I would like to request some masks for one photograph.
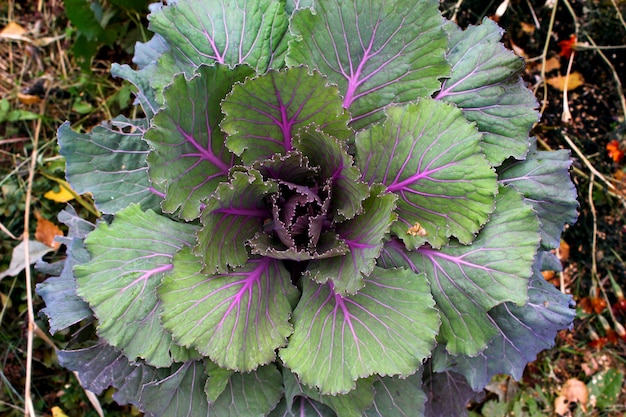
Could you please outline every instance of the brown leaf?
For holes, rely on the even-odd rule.
[[[34,213],[37,219],[37,225],[35,235],[35,239],[40,242],[56,250],[60,247],[60,243],[55,241],[54,240],[55,236],[62,236],[64,235],[60,228],[53,223],[48,220],[44,218],[37,212]]]
[[[586,404],[587,406],[589,396],[587,386],[581,381],[572,377],[566,381],[560,392],[560,395],[555,400],[555,413],[562,415],[567,415],[571,403],[579,403],[583,411],[586,411]]]
[[[15,22],[9,22],[0,32],[0,38],[4,38],[11,39],[21,40],[24,34],[28,31],[20,25]]]
[[[534,24],[523,22],[520,23],[522,32],[526,33],[524,34],[532,35],[535,31],[536,28]]]
[[[31,104],[37,104],[41,102],[41,98],[37,96],[28,94],[17,93],[17,97],[22,104],[30,105]]]
[[[545,61],[545,72],[548,73],[554,70],[557,70],[561,68],[561,64],[559,59],[556,57],[552,57]]]
[[[561,91],[564,91],[566,78],[567,78],[567,90],[570,91],[575,89],[583,85],[585,81],[581,73],[575,71],[570,74],[568,78],[564,76],[560,75],[547,79],[546,82],[551,86]]]
[[[557,255],[559,260],[563,261],[567,261],[569,259],[570,253],[570,247],[568,243],[563,240],[561,240]]]

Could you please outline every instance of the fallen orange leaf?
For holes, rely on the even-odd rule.
[[[606,302],[603,298],[595,297],[584,297],[579,304],[581,308],[585,313],[590,314],[594,313],[598,314],[602,313],[607,306]]]
[[[39,97],[34,95],[18,93],[17,97],[22,104],[26,104],[26,105],[39,103],[43,100]]]
[[[569,76],[567,80],[567,90],[570,91],[575,89],[583,85],[585,81],[581,73],[574,71]],[[552,77],[546,80],[549,85],[563,92],[565,88],[565,82],[567,77],[561,75],[557,75],[559,76]]]
[[[571,35],[569,39],[560,41],[559,40],[558,44],[561,49],[559,53],[559,56],[563,56],[564,57],[569,58],[575,49],[575,48],[577,41],[576,35]]]
[[[621,148],[620,146],[620,142],[616,140],[613,140],[607,144],[606,148],[610,157],[612,158],[614,162],[619,163],[620,163],[624,156],[624,152]]]
[[[54,238],[57,236],[62,236],[64,235],[60,228],[50,221],[44,218],[38,212],[34,212],[37,220],[37,225],[35,233],[35,239],[40,242],[56,250],[60,247],[60,243],[55,241]]]
[[[534,33],[536,28],[534,24],[523,22],[520,23],[522,32],[529,35]]]

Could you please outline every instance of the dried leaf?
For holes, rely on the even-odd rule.
[[[552,57],[545,61],[545,72],[548,73],[554,70],[556,70],[560,69],[561,65],[561,63],[559,59],[555,57]]]
[[[0,280],[7,276],[16,276],[26,267],[25,252],[24,246],[26,241],[22,241],[13,249],[11,261],[8,269],[4,271],[0,272]],[[36,240],[29,240],[29,257],[30,264],[33,264],[43,257],[47,253],[54,249]]]
[[[60,247],[60,243],[55,241],[54,238],[57,236],[62,236],[64,235],[60,228],[50,221],[44,218],[38,213],[36,211],[35,215],[37,219],[37,225],[35,233],[35,239],[40,242],[56,250]]]
[[[558,414],[564,415],[568,413],[570,403],[579,403],[583,411],[586,411],[586,406],[588,402],[588,390],[586,385],[582,381],[572,378],[567,380],[561,390],[560,394],[555,401],[555,412]]]
[[[563,240],[561,240],[557,255],[558,259],[562,261],[566,261],[569,259],[570,253],[570,245],[566,242]]]
[[[551,86],[561,91],[564,91],[566,79],[567,79],[567,90],[570,91],[575,89],[583,85],[585,81],[581,73],[574,71],[567,77],[560,75],[547,79],[546,82]]]
[[[619,163],[620,163],[623,158],[625,153],[621,146],[620,147],[620,142],[617,140],[613,140],[607,144],[606,147],[606,151],[607,149],[609,155],[614,162]]]
[[[536,28],[534,24],[523,22],[520,23],[522,32],[526,34],[531,35],[535,32]]]
[[[61,408],[57,406],[53,407],[52,406],[51,413],[52,413],[52,417],[68,417],[67,414],[65,414]]]
[[[597,297],[584,297],[580,302],[580,306],[583,311],[588,314],[594,313],[598,314],[602,313],[607,306],[606,302],[603,298]]]
[[[17,93],[17,97],[22,104],[30,105],[31,104],[37,104],[41,102],[41,98],[37,96],[28,94]]]
[[[54,179],[59,183],[60,187],[59,191],[50,190],[44,194],[44,197],[50,200],[61,203],[67,202],[73,200],[75,197],[76,193],[72,191],[70,185],[66,181],[62,180]]]
[[[0,38],[4,38],[11,39],[20,40],[27,31],[22,26],[15,22],[9,22],[0,32]]]

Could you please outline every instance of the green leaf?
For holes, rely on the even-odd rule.
[[[292,304],[298,296],[298,291],[291,283],[290,275],[281,262],[268,258],[250,260],[246,265],[231,272],[215,275],[206,275],[201,272],[203,264],[187,248],[175,255],[173,270],[166,275],[158,292],[163,304],[162,322],[164,327],[170,331],[178,344],[193,347],[222,367],[247,372],[275,359],[275,349],[285,345],[288,337],[292,332],[292,326],[289,322]]]
[[[91,192],[97,208],[105,214],[115,213],[133,203],[141,204],[142,208],[158,210],[161,198],[158,191],[151,185],[148,176],[148,166],[146,160],[149,150],[148,144],[140,138],[146,128],[146,120],[131,120],[119,115],[109,123],[100,125],[85,134],[75,133],[67,122],[60,126],[58,133],[60,152],[66,159],[66,176],[73,189],[80,194]]]
[[[210,198],[201,216],[203,227],[198,234],[198,244],[193,251],[202,258],[205,273],[226,272],[228,266],[235,267],[244,265],[248,258],[248,252],[246,248],[246,242],[262,229],[263,222],[271,217],[271,211],[265,207],[263,199],[268,193],[277,191],[276,183],[264,182],[258,171],[250,169],[248,173],[234,172],[230,182],[220,184],[214,194]]]
[[[280,350],[280,356],[284,363],[299,376],[302,383],[319,388],[322,394],[346,393],[355,388],[355,380],[375,374],[408,376],[418,369],[423,359],[429,356],[439,324],[439,320],[425,277],[403,269],[387,269],[375,268],[371,275],[364,279],[365,285],[357,294],[347,297],[334,293],[328,284],[317,284],[307,278],[302,281],[303,295],[294,313],[294,333],[290,339],[288,347]]]
[[[534,145],[524,161],[506,161],[498,170],[500,183],[513,186],[524,195],[525,201],[532,206],[539,219],[541,226],[542,245],[546,248],[559,248],[561,234],[566,223],[573,224],[577,218],[577,192],[569,174],[569,168],[572,163],[569,152],[565,150],[546,152],[537,150]]]
[[[594,396],[596,400],[596,408],[599,410],[605,410],[610,407],[616,405],[622,389],[624,379],[624,375],[621,370],[613,369],[608,369],[605,371],[594,375],[588,385],[590,396]]]
[[[423,417],[425,409],[426,397],[425,393],[421,390],[422,382],[422,370],[404,379],[396,377],[376,377],[374,384],[375,396],[373,405],[366,412],[363,416],[370,417],[386,417],[391,416],[410,417]]]
[[[348,248],[347,254],[330,258],[310,261],[304,275],[320,283],[324,283],[331,279],[333,291],[338,294],[355,294],[364,284],[363,277],[367,277],[374,269],[378,257],[383,246],[383,239],[388,232],[391,224],[395,221],[396,217],[394,213],[396,196],[385,192],[384,187],[376,185],[371,188],[370,197],[363,202],[363,212],[350,220],[338,225],[336,229],[339,236]]]
[[[403,240],[410,250],[426,242],[437,248],[446,244],[450,236],[456,237],[461,243],[470,244],[482,225],[486,223],[494,207],[494,196],[497,191],[497,177],[479,147],[480,135],[463,117],[461,111],[450,105],[425,98],[416,104],[399,107],[392,107],[387,110],[388,118],[383,124],[358,133],[356,140],[357,160],[365,181],[370,184],[383,183],[388,187],[388,191],[399,195],[397,211],[398,220],[392,227],[392,232]]]
[[[390,241],[384,249],[379,261],[384,267],[398,266],[425,273],[442,318],[441,332],[437,340],[445,344],[449,353],[473,356],[485,348],[490,339],[496,335],[497,331],[487,314],[492,307],[508,301],[521,305],[527,301],[528,281],[532,274],[532,267],[539,241],[539,225],[531,207],[524,203],[520,194],[508,187],[502,187],[496,199],[496,209],[488,223],[470,246],[453,243],[439,250],[426,246],[410,252],[397,240]]]
[[[275,365],[269,365],[258,368],[255,372],[245,373],[236,372],[228,379],[225,391],[211,405],[211,416],[222,417],[258,417],[267,415],[279,402],[283,392],[282,377]]]
[[[529,148],[528,134],[531,127],[538,121],[537,102],[531,90],[526,87],[520,76],[525,64],[523,59],[504,47],[500,40],[505,31],[490,19],[484,18],[481,25],[469,27],[463,31],[450,21],[445,27],[450,35],[450,43],[447,58],[452,66],[451,76],[444,81],[441,90],[435,98],[453,103],[463,110],[463,114],[469,121],[476,122],[479,131],[483,133],[482,147],[489,161],[495,166],[499,165],[507,158],[512,156],[518,159],[523,159]]]
[[[335,221],[351,219],[362,210],[361,202],[369,196],[369,187],[360,180],[361,174],[354,164],[353,158],[348,152],[346,144],[335,137],[328,136],[317,128],[310,127],[300,133],[294,140],[294,146],[306,156],[312,166],[318,166],[320,170],[319,174],[322,180],[332,179],[332,191],[330,209]]]
[[[340,2],[315,2],[315,11],[307,8],[294,12],[290,28],[299,41],[290,43],[286,60],[288,65],[304,64],[317,69],[328,77],[330,82],[337,84],[344,97],[343,104],[352,112],[352,124],[359,129],[384,118],[382,109],[391,104],[407,103],[421,97],[428,97],[441,86],[439,79],[449,74],[449,67],[444,56],[447,45],[447,36],[442,28],[443,20],[438,9],[438,2],[433,0],[416,2],[411,0],[390,1],[386,0],[376,1],[357,0]]]
[[[363,413],[373,402],[374,392],[370,378],[357,380],[355,389],[346,394],[334,395],[323,395],[316,389],[302,384],[295,375],[286,368],[283,368],[283,377],[285,389],[285,396],[288,409],[292,409],[294,405],[301,398],[313,400],[313,404],[317,402],[324,404],[332,409],[337,415],[337,417],[361,417]]]
[[[167,191],[161,208],[167,213],[176,213],[187,221],[199,217],[201,201],[210,195],[221,181],[227,180],[228,169],[236,162],[235,157],[225,148],[223,135],[218,126],[221,120],[220,102],[226,95],[234,82],[241,80],[253,71],[248,67],[244,66],[233,69],[222,65],[213,67],[202,66],[191,80],[187,80],[184,75],[178,75],[164,93],[166,104],[154,117],[151,128],[145,133],[144,138],[152,145],[153,149],[148,158],[150,179]]]
[[[315,70],[311,75],[305,66],[277,71],[272,70],[265,74],[236,85],[221,106],[225,116],[220,128],[227,134],[227,146],[247,164],[257,160],[269,158],[276,153],[284,154],[293,148],[293,138],[301,127],[315,123],[327,134],[342,139],[347,139],[352,132],[347,126],[349,115],[342,106],[342,102],[336,86],[329,86],[325,77]]]
[[[288,17],[285,11],[283,2],[270,0],[249,1],[243,0],[228,1],[224,0],[209,1],[197,0],[172,2],[149,15],[149,29],[163,36],[180,60],[189,62],[196,66],[217,63],[232,66],[245,63],[262,73],[276,61],[277,66],[281,64],[285,46],[282,40],[287,35]]]
[[[172,257],[177,251],[192,244],[195,240],[196,226],[174,222],[151,211],[142,212],[138,205],[132,205],[118,213],[110,226],[102,221],[84,242],[92,257],[90,261],[76,266],[75,273],[78,287],[77,293],[89,303],[99,321],[98,334],[114,346],[124,351],[130,359],[142,358],[155,367],[169,366],[174,359],[179,360],[189,357],[185,350],[173,344],[170,334],[160,324],[161,304],[157,298],[156,289],[160,284],[164,273],[172,268]]]

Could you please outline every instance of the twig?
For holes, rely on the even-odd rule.
[[[456,23],[456,18],[458,11],[459,11],[464,0],[458,0],[453,9],[454,11],[450,19],[452,21]]]
[[[30,214],[30,208],[32,197],[32,189],[37,162],[39,138],[41,133],[42,117],[36,121],[33,139],[33,149],[30,158],[29,172],[26,190],[24,220],[24,232],[23,236],[24,244],[24,258],[25,262],[26,288],[28,319],[26,372],[25,379],[24,396],[25,408],[24,417],[30,416],[35,417],[36,415],[31,395],[33,348],[33,341],[36,325],[34,312],[32,288],[32,279],[30,265],[30,248],[29,244]],[[45,106],[47,99],[47,91],[46,95],[40,104],[39,111],[41,115],[45,114]]]
[[[564,123],[568,123],[572,121],[572,116],[570,111],[568,99],[568,88],[569,78],[575,54],[575,51],[572,51],[569,61],[564,83],[563,94],[563,112],[560,120]]]
[[[548,89],[546,81],[545,83],[546,75],[546,60],[548,52],[550,41],[551,34],[553,30],[558,3],[558,0],[555,0],[553,5],[552,12],[549,23],[548,32],[541,57],[542,57],[541,74],[541,83],[537,84],[534,90],[535,97],[540,84],[544,85],[543,86],[543,97],[542,104],[540,110],[540,114],[544,115],[543,114],[547,106],[548,100]]]
[[[597,215],[593,201],[593,183],[595,179],[595,175],[592,171],[590,178],[590,182],[588,192],[588,198],[593,220],[592,248],[591,255],[591,259],[592,263],[591,270],[592,280],[598,280],[597,275],[597,261],[596,257],[597,237]]]
[[[586,37],[591,44],[596,47],[596,51],[610,68],[611,68],[615,82],[617,86],[617,93],[619,97],[622,109],[622,113],[626,118],[626,100],[624,96],[622,84],[615,68],[608,58],[606,56],[599,48],[593,39],[587,34],[585,34]]]
[[[626,209],[626,199],[621,195],[617,189],[614,184],[613,184],[593,166],[580,150],[566,134],[562,133],[563,137],[570,147],[576,153],[591,172],[592,174],[596,176],[606,184],[608,188],[614,191],[617,198],[620,199]]]
[[[6,228],[1,222],[0,225],[0,230],[6,234],[12,239],[15,240],[19,240],[20,238],[11,233],[11,231]]]
[[[611,0],[612,3],[616,11],[617,16],[620,21],[625,29],[626,29],[626,23],[615,0]]]

